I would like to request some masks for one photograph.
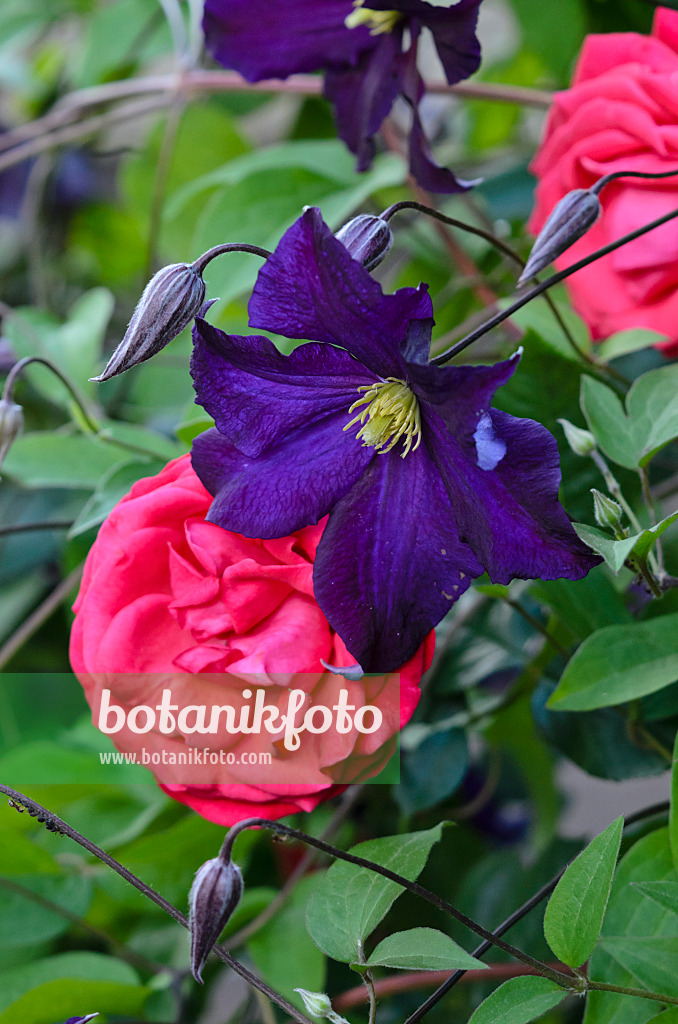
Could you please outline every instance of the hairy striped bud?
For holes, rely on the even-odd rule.
[[[197,872],[189,896],[189,923],[191,938],[191,969],[196,980],[202,983],[202,970],[208,956],[242,896],[244,886],[241,871],[230,858],[226,861],[220,856],[204,863]]]
[[[360,262],[367,271],[371,272],[385,258],[393,243],[393,237],[390,227],[386,221],[372,215],[363,214],[354,218],[337,231],[335,236],[345,247],[353,258]]]
[[[200,273],[193,266],[185,264],[171,264],[158,271],[146,286],[130,321],[124,337],[114,352],[103,372],[92,380],[99,382],[105,381],[154,356],[179,334],[200,311],[205,297],[205,285]]]
[[[22,431],[24,419],[22,407],[8,399],[0,399],[0,466],[11,446]]]
[[[566,419],[561,418],[557,420],[563,429],[567,441],[572,451],[576,454],[583,457],[589,456],[596,448],[596,440],[593,434],[586,430],[578,427]]]
[[[568,193],[557,203],[536,239],[525,267],[518,281],[519,286],[530,279],[551,263],[581,237],[598,218],[602,209],[598,196],[590,190],[577,189]]]
[[[85,1024],[100,1015],[96,1012],[85,1016],[72,1017],[65,1021],[64,1024]]]
[[[592,487],[591,492],[593,496],[594,506],[594,514],[597,524],[602,528],[607,528],[615,531],[619,528],[622,517],[622,508],[616,501]]]

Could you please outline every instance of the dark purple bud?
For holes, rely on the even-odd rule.
[[[566,250],[583,235],[597,219],[601,212],[601,205],[597,195],[590,190],[576,189],[565,195],[556,205],[539,234],[530,253],[527,263],[518,281],[519,285],[532,278]]]
[[[180,333],[199,312],[205,296],[205,285],[199,272],[187,264],[173,264],[160,269],[148,283],[134,312],[124,337],[114,352],[102,374],[91,379],[100,383],[154,356]]]
[[[204,863],[197,872],[189,896],[189,924],[191,936],[191,966],[193,975],[197,981],[202,982],[202,969],[210,952],[242,896],[244,886],[240,869],[230,860],[224,861],[220,856]]]
[[[22,407],[8,399],[0,399],[0,467],[4,458],[11,446],[22,430],[24,420]]]
[[[96,1012],[85,1016],[72,1017],[65,1021],[64,1024],[85,1024],[87,1022],[92,1020],[99,1015],[98,1012]]]
[[[337,231],[335,236],[345,247],[353,258],[362,264],[365,269],[370,272],[379,265],[390,249],[393,243],[393,237],[390,227],[386,221],[372,215],[363,214],[354,218]]]

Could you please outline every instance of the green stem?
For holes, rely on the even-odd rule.
[[[652,526],[656,526],[658,521],[650,486],[647,467],[640,467],[638,471],[640,477],[644,501],[647,508]],[[656,562],[656,572],[661,575],[665,571],[663,549],[661,539],[657,539],[654,546],[654,554]]]
[[[88,430],[94,434],[99,434],[99,426],[92,418],[74,386],[58,367],[49,360],[41,356],[27,356],[17,362],[12,368],[6,379],[2,394],[2,400],[11,402],[15,383],[19,376],[28,365],[37,363],[45,366],[62,382],[70,394],[79,411]]]
[[[508,596],[502,596],[502,599],[512,608],[529,624],[546,639],[553,649],[568,658],[569,653],[539,620],[524,608],[519,602],[514,600]]]
[[[622,994],[633,996],[672,1005],[678,1005],[678,997],[666,995],[632,987],[614,985],[601,982],[595,982],[589,980],[587,984],[587,991],[598,991]]]

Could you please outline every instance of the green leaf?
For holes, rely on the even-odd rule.
[[[678,882],[672,881],[665,881],[661,882],[637,882],[632,884],[643,894],[663,908],[672,912],[678,915]]]
[[[445,934],[432,928],[420,927],[392,934],[378,944],[367,960],[367,966],[382,966],[412,970],[451,970],[486,969],[487,965],[472,956]]]
[[[349,963],[361,960],[362,945],[403,890],[401,886],[372,871],[341,861],[336,861],[321,879],[308,904],[306,915],[306,925],[313,942],[331,958]],[[429,830],[373,840],[356,845],[350,852],[373,861],[411,880],[416,879],[424,867],[432,846],[440,839],[442,824]]]
[[[626,398],[626,410],[614,391],[591,377],[583,377],[581,388],[581,405],[590,427],[603,451],[614,461],[631,469],[646,465],[657,452],[678,435],[678,365],[673,364],[644,374],[633,383]]]
[[[655,331],[642,328],[619,331],[597,346],[596,356],[604,361],[609,361],[632,352],[647,348],[669,340],[667,336]]]
[[[539,602],[551,608],[577,639],[584,639],[597,629],[618,623],[632,622],[632,617],[602,565],[593,569],[584,579],[576,581],[565,580],[539,581],[530,586],[530,591]]]
[[[678,680],[678,614],[674,613],[628,626],[610,626],[596,632],[586,639],[566,666],[557,688],[547,704],[555,709],[577,711],[617,705],[659,690]]]
[[[27,487],[61,487],[69,489],[94,489],[101,478],[113,468],[130,461],[135,457],[130,454],[126,457],[120,448],[104,443],[89,435],[41,432],[23,434],[13,444],[3,464],[3,472]]]
[[[69,538],[75,537],[102,523],[114,507],[129,491],[137,480],[157,474],[165,465],[164,461],[150,459],[143,461],[136,461],[114,466],[100,478],[93,493],[84,506],[69,531]]]
[[[568,993],[555,983],[549,979],[538,976],[527,976],[511,979],[494,990],[477,1008],[470,1019],[468,1024],[527,1024],[544,1014],[564,1000]]]
[[[678,936],[665,936],[657,937],[641,935],[625,937],[610,937],[601,939],[601,947],[636,979],[637,983],[649,990],[673,996],[678,996],[678,974],[675,969],[678,956]]]
[[[557,957],[564,963],[573,968],[581,966],[591,955],[599,936],[611,889],[623,828],[623,817],[619,817],[589,844],[567,868],[549,900],[544,917],[544,931],[547,942]]]
[[[149,993],[148,989],[139,985],[136,973],[127,965],[109,956],[90,952],[62,954],[0,972],[0,1024],[43,1024],[71,1016],[74,1006],[95,1007],[102,1013],[135,1014],[141,1011]]]
[[[632,883],[654,881],[678,881],[678,876],[673,868],[668,841],[668,830],[664,828],[655,831],[637,841],[619,862],[601,933],[601,938],[589,961],[589,976],[598,981],[621,986],[639,987],[638,977],[626,968],[605,949],[604,940],[627,937],[640,948],[647,937],[676,936],[676,919],[674,914],[664,909],[647,897]],[[614,993],[592,992],[588,994],[584,1024],[642,1024],[656,1015],[656,1008],[648,1001]]]
[[[11,883],[16,883],[40,897],[62,907],[69,912],[82,916],[86,914],[92,900],[92,880],[78,876],[22,875],[7,877],[8,888],[0,884],[0,919],[6,924],[0,931],[0,949],[13,949],[19,946],[29,946],[48,941],[65,932],[71,927],[71,922],[55,910],[31,899],[29,895],[11,890]],[[21,927],[11,927],[13,923]]]
[[[672,758],[671,790],[669,824],[669,840],[674,864],[678,869],[678,733],[674,742]]]
[[[653,546],[666,530],[678,517],[678,510],[652,527],[639,533],[617,541],[605,531],[598,528],[579,523],[573,523],[574,528],[581,540],[602,556],[610,568],[617,574],[624,564],[629,555],[633,554],[644,559]]]
[[[394,792],[397,801],[406,813],[423,810],[436,805],[455,791],[462,781],[467,771],[469,759],[467,739],[464,730],[451,728],[428,732],[415,748],[404,747],[402,754],[400,781]]]

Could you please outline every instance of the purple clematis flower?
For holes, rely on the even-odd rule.
[[[195,439],[192,456],[195,471],[214,499],[207,519],[235,532],[261,538],[284,536],[329,514],[314,565],[314,592],[321,609],[365,671],[389,671],[403,664],[469,585],[485,569],[498,584],[517,578],[582,578],[599,560],[577,537],[557,497],[560,475],[556,442],[543,426],[489,408],[495,391],[513,375],[518,357],[490,366],[435,366],[428,363],[433,309],[425,285],[387,295],[326,227],[318,210],[310,209],[289,229],[260,272],[249,306],[251,324],[294,338],[316,339],[284,357],[267,338],[230,336],[197,317],[192,371],[198,402],[215,418],[216,426]]]
[[[417,47],[422,28],[430,29],[449,84],[454,84],[474,73],[480,64],[480,47],[475,33],[480,0],[459,0],[455,4],[412,0],[279,0],[206,0],[203,25],[207,48],[220,64],[239,71],[249,82],[325,69],[325,94],[334,106],[339,136],[358,157],[357,170],[367,170],[374,155],[374,136],[400,93],[411,107],[413,119],[409,142],[411,173],[423,187],[435,192],[459,192],[473,185],[433,162],[417,108],[425,87],[417,68]]]

